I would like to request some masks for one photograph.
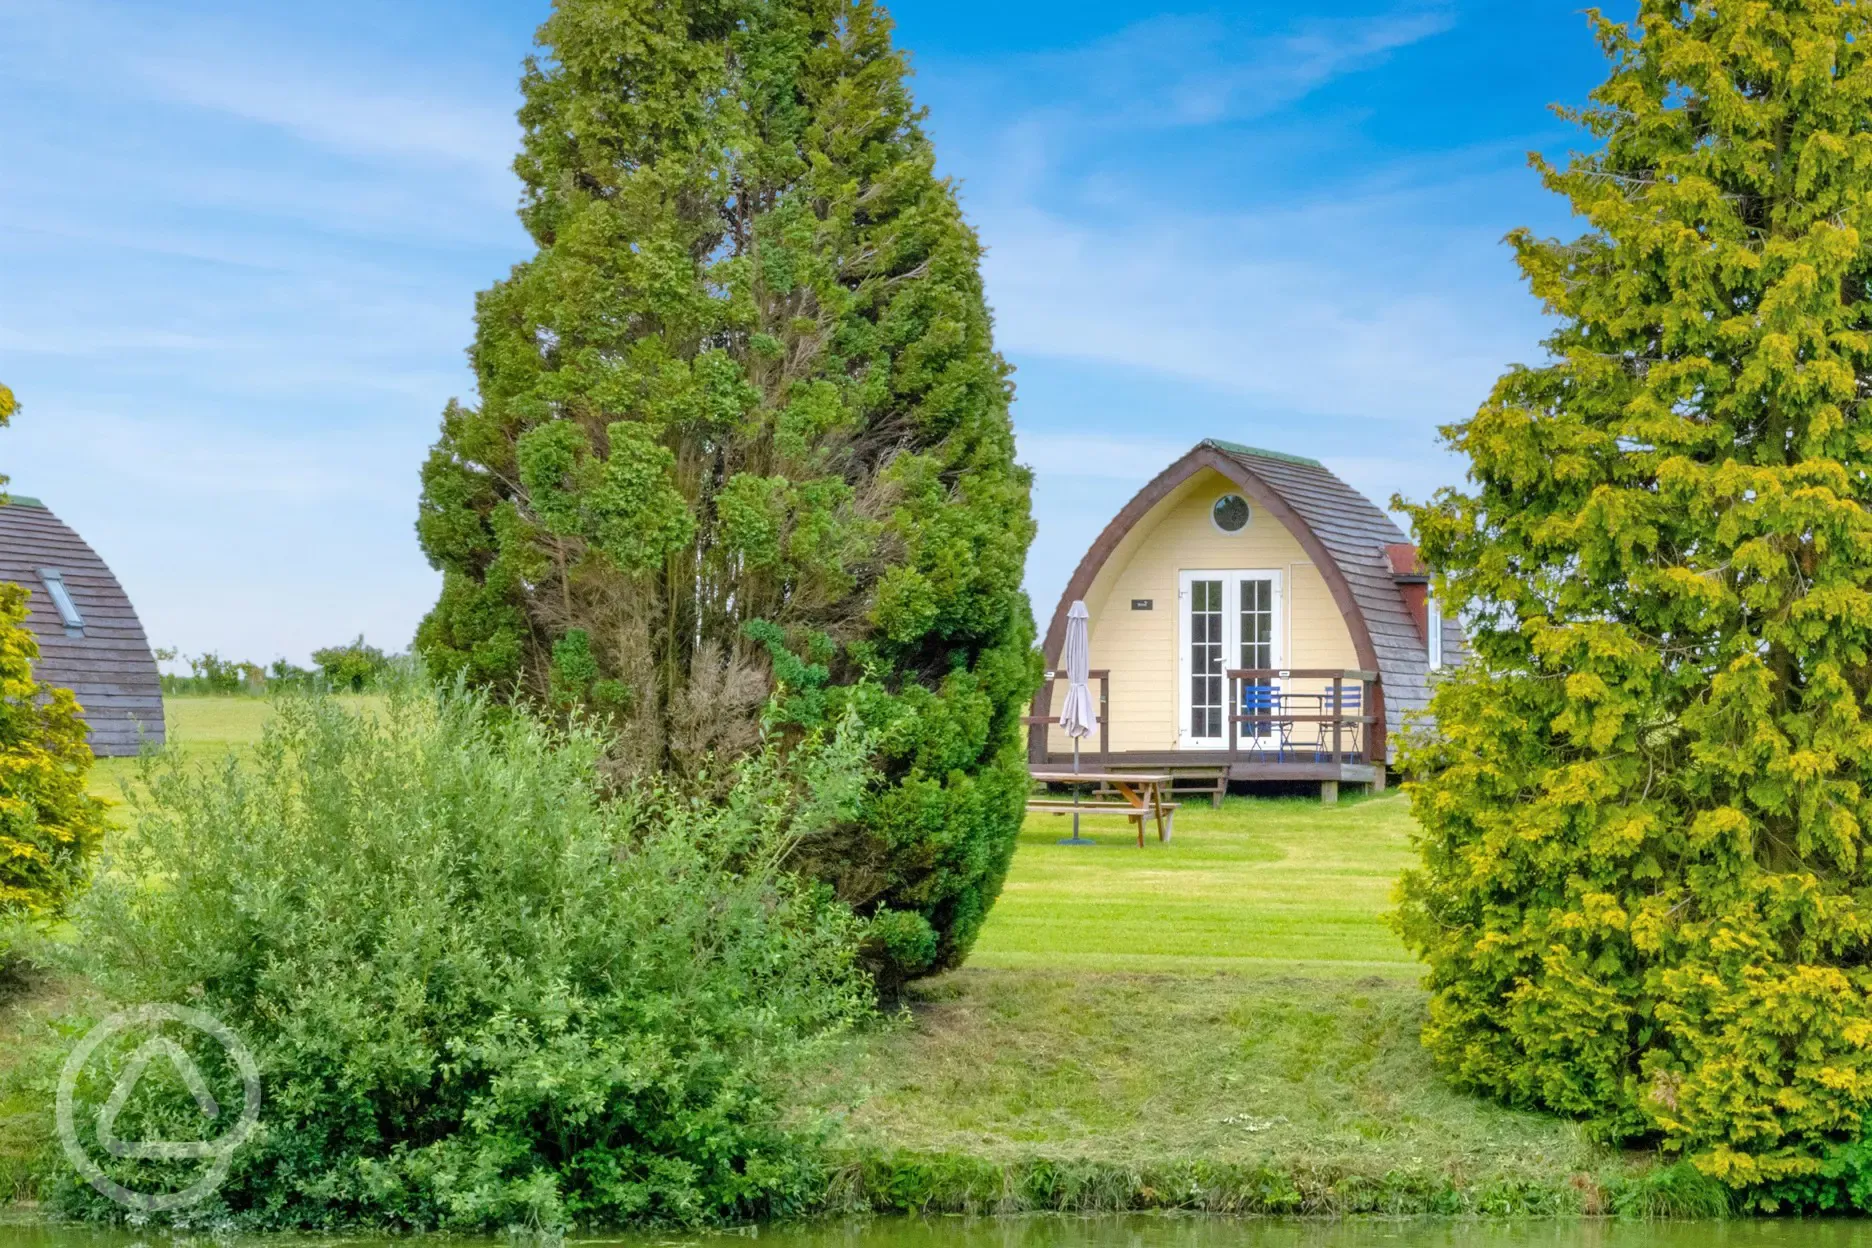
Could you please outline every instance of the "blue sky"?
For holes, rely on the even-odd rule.
[[[446,399],[473,392],[464,358],[474,294],[529,251],[513,215],[516,77],[546,0],[329,0],[306,6],[226,0],[0,0],[0,358],[25,410],[0,440],[0,468],[78,527],[119,571],[155,643],[266,661],[362,633],[389,649],[404,647],[438,586],[412,537],[418,468]],[[1002,350],[1016,366],[1021,455],[1038,473],[1029,586],[1043,619],[1090,538],[1148,477],[1203,436],[1219,436],[1320,458],[1374,497],[1423,496],[1462,472],[1436,445],[1435,427],[1471,412],[1505,364],[1539,358],[1543,321],[1499,240],[1517,224],[1562,234],[1575,228],[1525,165],[1528,150],[1561,154],[1584,140],[1546,107],[1581,100],[1604,72],[1574,0],[1355,0],[1207,5],[1047,0],[904,0],[892,5],[947,172],[988,248],[985,274]]]

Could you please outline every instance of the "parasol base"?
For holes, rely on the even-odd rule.
[[[1063,845],[1096,845],[1097,841],[1075,835],[1070,837],[1057,839],[1056,844]]]

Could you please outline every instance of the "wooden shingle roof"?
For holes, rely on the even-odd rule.
[[[1218,439],[1205,442],[1266,484],[1296,513],[1330,556],[1357,606],[1369,639],[1371,660],[1381,675],[1389,739],[1396,741],[1404,713],[1427,706],[1429,667],[1424,639],[1402,596],[1386,547],[1409,544],[1409,540],[1385,512],[1316,461],[1259,450]],[[1463,642],[1458,621],[1444,620],[1443,652],[1451,662],[1461,653]]]
[[[35,634],[41,651],[36,673],[40,681],[72,690],[84,710],[93,751],[101,757],[135,755],[145,739],[159,745],[164,739],[163,706],[157,665],[135,610],[112,572],[90,546],[37,500],[16,496],[0,509],[0,580],[19,584],[29,590],[28,628]],[[82,627],[67,627],[47,586],[47,573],[56,574],[82,618]]]

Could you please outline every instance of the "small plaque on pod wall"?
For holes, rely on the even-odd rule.
[[[1131,600],[1131,609],[1135,611],[1149,611],[1153,609],[1154,603],[1153,599],[1143,598],[1135,598]]]

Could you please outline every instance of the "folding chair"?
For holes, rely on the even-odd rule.
[[[1363,687],[1359,684],[1343,684],[1338,687],[1338,696],[1336,706],[1333,689],[1328,688],[1322,696],[1323,715],[1351,717],[1355,720],[1340,726],[1340,748],[1355,757],[1362,756],[1362,734],[1364,725],[1355,719],[1362,714]],[[1319,727],[1319,740],[1316,750],[1316,758],[1324,758],[1331,755],[1332,723],[1321,723]]]
[[[1272,681],[1244,681],[1242,694],[1243,704],[1242,714],[1246,716],[1282,716],[1284,700],[1277,684]],[[1264,749],[1269,735],[1275,740],[1277,761],[1284,761],[1286,755],[1292,748],[1291,723],[1283,719],[1276,719],[1269,723],[1245,725],[1251,732],[1257,749]]]

